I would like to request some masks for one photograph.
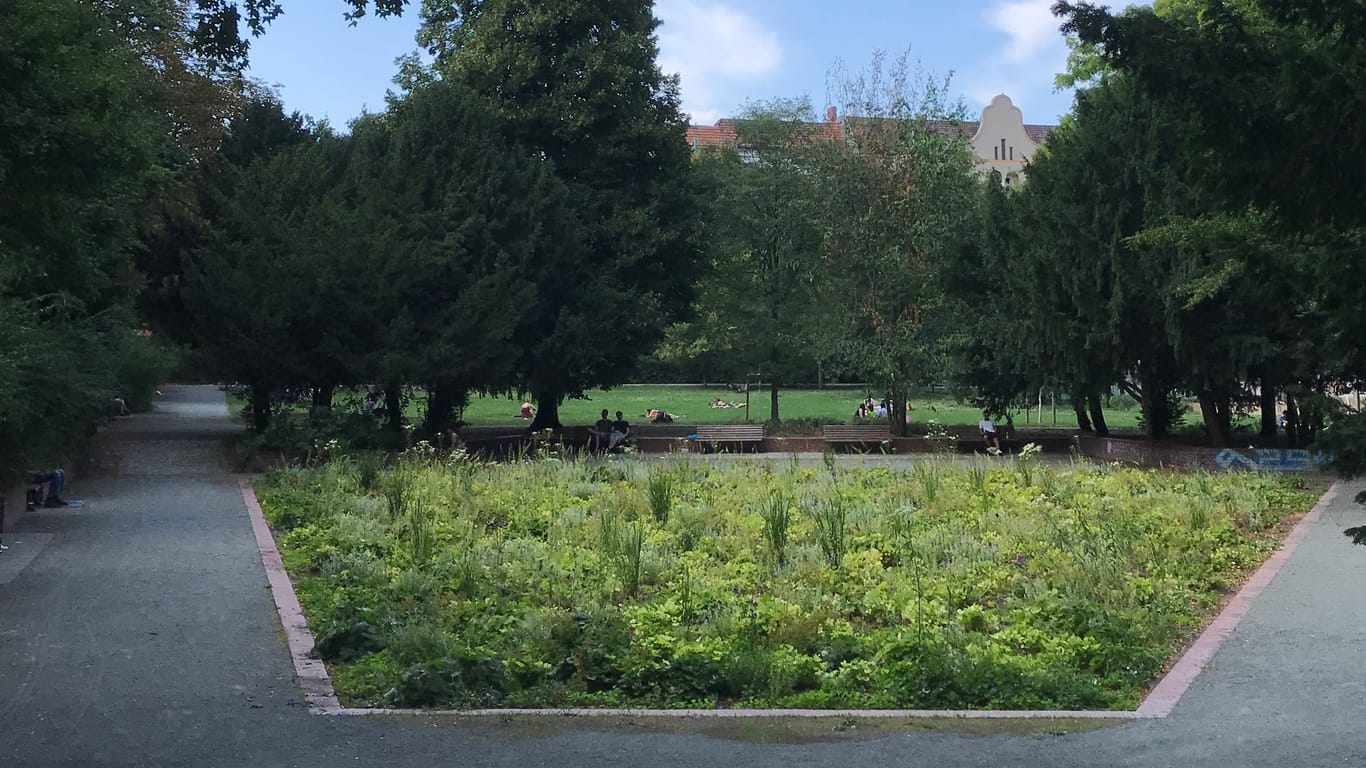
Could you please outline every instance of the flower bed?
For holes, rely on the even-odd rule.
[[[685,455],[664,468],[629,462],[479,464],[410,452],[390,471],[366,457],[337,460],[320,469],[276,471],[257,488],[339,694],[349,705],[430,706],[868,707],[1054,709],[1131,709],[1180,644],[1246,572],[1274,549],[1283,518],[1313,502],[1296,479],[1249,474],[1189,475],[1079,466],[1055,471],[1032,462],[955,465],[924,461],[907,472],[833,465],[806,470],[776,462],[690,466]]]

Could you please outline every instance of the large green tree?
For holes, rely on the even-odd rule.
[[[947,85],[912,69],[904,56],[887,66],[879,56],[865,73],[844,79],[843,97],[847,137],[822,161],[820,211],[825,234],[821,307],[832,330],[829,339],[851,370],[890,395],[892,432],[905,435],[905,405],[914,386],[942,379],[946,366],[944,351],[951,313],[943,288],[945,275],[968,237],[976,202],[972,155],[965,136],[938,128],[962,117],[962,105],[946,100]]]
[[[654,33],[658,25],[649,0],[431,0],[423,5],[424,22],[418,37],[434,57],[435,72],[486,99],[510,140],[546,162],[565,186],[584,231],[580,253],[555,252],[536,267],[536,320],[519,330],[514,351],[523,387],[538,396],[540,408],[531,428],[559,427],[558,404],[588,387],[616,385],[626,380],[637,358],[653,349],[670,321],[687,310],[700,261],[695,236],[697,209],[689,181],[690,152],[684,140],[685,119],[679,110],[678,82],[659,71]]]
[[[579,260],[582,247],[564,188],[544,162],[505,140],[487,104],[453,81],[439,81],[419,88],[393,104],[386,115],[356,123],[346,191],[348,222],[338,226],[353,231],[345,237],[345,272],[367,276],[351,300],[365,309],[357,319],[365,327],[359,344],[369,352],[362,369],[391,389],[399,384],[423,384],[429,393],[426,428],[434,434],[445,430],[470,391],[503,392],[517,386],[516,335],[537,321],[538,271],[548,265]]]
[[[697,348],[720,349],[747,374],[759,373],[770,389],[770,421],[779,420],[779,388],[816,368],[820,349],[816,343],[821,317],[811,309],[817,303],[816,280],[822,261],[823,232],[819,223],[819,158],[830,151],[830,125],[812,121],[810,105],[804,101],[778,101],[750,106],[736,123],[736,145],[705,151],[696,164],[708,201],[708,241],[709,271],[700,284],[696,321],[689,327]]]
[[[141,226],[145,200],[158,189],[165,157],[178,149],[167,80],[155,57],[137,43],[168,39],[172,34],[131,36],[115,8],[73,0],[14,0],[0,5],[0,165],[0,326],[5,327],[0,345],[0,487],[84,437],[91,418],[106,411],[110,398],[128,385],[119,375],[132,342],[132,298],[140,284],[125,250]]]
[[[1248,375],[1260,381],[1264,434],[1274,431],[1269,415],[1277,390],[1289,391],[1292,434],[1299,431],[1295,393],[1313,394],[1337,383],[1359,381],[1366,370],[1361,336],[1366,330],[1360,310],[1366,291],[1356,276],[1362,267],[1362,177],[1366,160],[1351,148],[1360,142],[1358,126],[1366,105],[1356,84],[1366,72],[1366,51],[1352,36],[1366,26],[1366,10],[1354,3],[1306,3],[1289,0],[1164,0],[1149,8],[1135,7],[1116,14],[1088,3],[1056,3],[1055,9],[1103,68],[1123,74],[1162,120],[1179,127],[1192,150],[1185,155],[1188,185],[1201,192],[1206,216],[1171,223],[1137,241],[1138,245],[1178,246],[1195,258],[1218,259],[1192,282],[1191,300],[1221,294],[1242,280],[1249,303],[1233,303],[1259,315],[1275,312],[1275,333],[1260,333],[1236,356],[1246,360],[1249,348],[1269,342],[1276,350]],[[1232,341],[1238,338],[1240,311],[1220,315]],[[1203,360],[1231,359],[1216,347]],[[1312,416],[1305,425],[1312,434],[1319,420]]]

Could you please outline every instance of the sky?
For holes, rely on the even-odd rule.
[[[952,94],[961,98],[973,116],[998,93],[1008,93],[1029,123],[1053,124],[1071,108],[1072,93],[1054,91],[1053,78],[1064,66],[1067,49],[1047,0],[667,0],[656,0],[661,68],[680,75],[684,110],[697,125],[737,114],[747,102],[806,96],[818,110],[836,101],[827,89],[828,74],[840,62],[851,72],[865,68],[879,49],[893,56],[909,51],[910,58],[938,78],[948,77]],[[345,4],[340,0],[294,0],[284,3],[285,12],[253,46],[251,76],[277,88],[287,107],[342,128],[363,111],[381,112],[396,69],[394,58],[416,50],[417,2],[399,19],[364,18],[352,27],[343,18]]]

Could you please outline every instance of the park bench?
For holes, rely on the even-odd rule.
[[[833,446],[842,445],[854,445],[881,444],[892,439],[890,432],[886,425],[875,424],[871,425],[823,425],[823,436],[826,443]]]
[[[747,445],[756,448],[761,444],[764,438],[764,429],[762,425],[701,425],[696,428],[696,442],[702,445],[705,450],[708,446],[715,450],[725,445],[736,445],[742,449]]]

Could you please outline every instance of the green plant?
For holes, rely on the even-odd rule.
[[[790,518],[789,509],[791,502],[788,497],[775,491],[760,503],[760,511],[763,521],[764,539],[768,546],[769,553],[775,565],[779,567],[786,565],[786,556],[789,538]]]
[[[930,444],[933,452],[941,454],[951,454],[956,452],[957,438],[944,424],[932,419],[927,422],[925,437]]]
[[[650,508],[654,519],[661,524],[668,523],[673,497],[673,486],[676,478],[672,473],[661,471],[655,471],[650,474],[647,488]]]
[[[835,495],[828,498],[808,502],[808,509],[816,527],[818,544],[827,564],[832,568],[839,568],[847,550],[846,529],[848,514],[847,503],[841,495]]]
[[[912,468],[912,476],[920,485],[923,497],[926,502],[933,503],[937,498],[942,479],[941,466],[935,461],[917,461]]]
[[[1039,455],[1042,450],[1040,446],[1034,443],[1029,443],[1021,448],[1016,458],[1016,467],[1019,472],[1023,484],[1027,487],[1032,486],[1035,473],[1039,464]]]
[[[588,466],[563,461],[452,465],[420,456],[416,447],[394,471],[406,473],[403,514],[391,518],[385,496],[364,495],[350,463],[271,472],[258,493],[301,601],[319,628],[320,655],[356,674],[335,670],[349,704],[460,706],[509,701],[519,704],[678,707],[737,702],[744,706],[1130,707],[1162,667],[1169,651],[1274,545],[1275,522],[1312,501],[1300,485],[1256,473],[1201,475],[1082,465],[1036,473],[1033,487],[977,465],[918,462],[909,474],[882,467],[842,466],[839,473],[742,461],[670,471],[673,502],[666,522],[658,520],[649,506],[651,474],[623,461],[590,484]],[[424,564],[413,515],[429,515],[435,540]]]
[[[431,564],[436,549],[436,524],[437,512],[430,498],[419,498],[413,503],[407,504],[407,529],[409,550],[415,563],[420,567],[425,567]]]

